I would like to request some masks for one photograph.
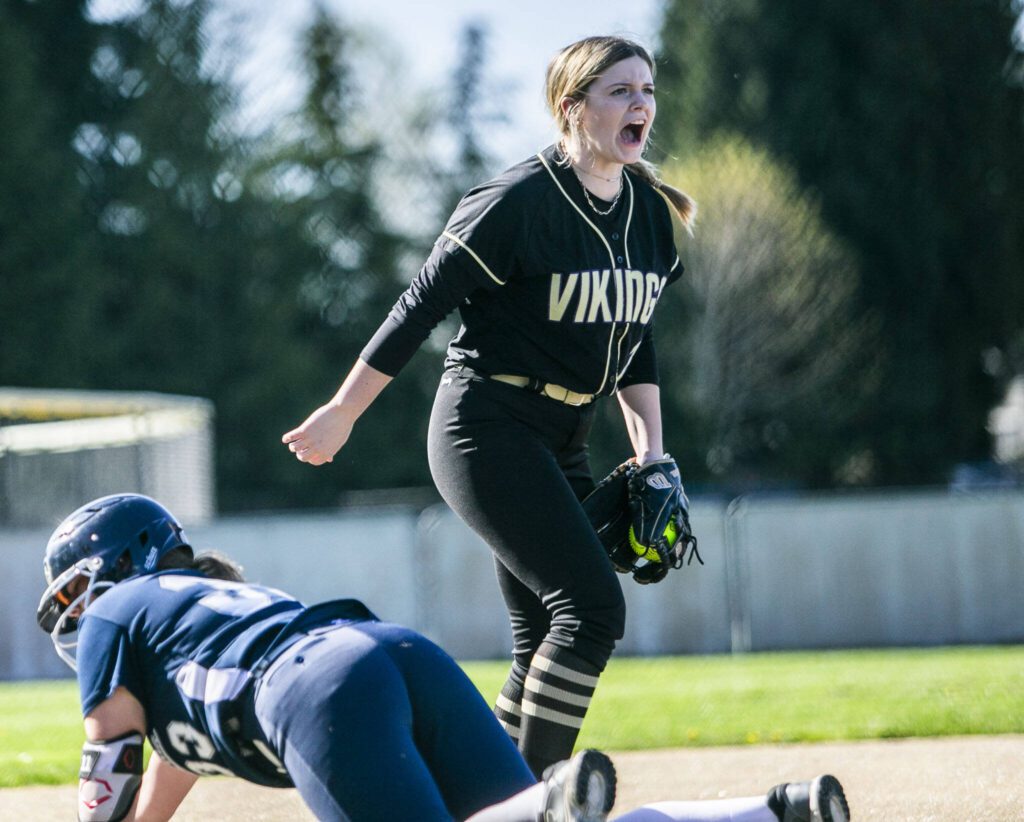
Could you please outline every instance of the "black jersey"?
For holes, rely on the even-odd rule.
[[[532,377],[583,393],[608,394],[628,384],[659,381],[651,333],[653,310],[666,285],[681,276],[682,268],[674,242],[670,207],[663,195],[627,168],[619,201],[608,216],[600,216],[585,198],[581,183],[553,146],[470,191],[458,205],[425,264],[361,355],[368,365],[394,376],[442,319],[458,306],[463,324],[447,349],[447,366],[462,364],[486,374],[512,374]],[[595,200],[601,211],[611,204]]]

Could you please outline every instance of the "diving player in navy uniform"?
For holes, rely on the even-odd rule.
[[[319,820],[443,820],[472,818],[478,822],[521,822],[605,819],[614,799],[615,776],[610,760],[598,751],[585,751],[554,768],[538,783],[472,683],[442,650],[412,630],[379,621],[359,601],[339,600],[308,607],[276,589],[242,582],[236,565],[214,553],[194,556],[179,522],[155,500],[134,493],[98,498],[69,515],[51,536],[43,562],[49,583],[36,616],[64,659],[77,668],[86,735],[80,776],[79,820],[169,819],[200,774],[229,774],[266,786],[294,787]],[[142,779],[142,735],[148,736],[155,753]]]
[[[238,567],[219,554],[194,554],[178,521],[158,502],[134,493],[97,498],[69,515],[51,537],[43,560],[48,582],[36,616],[64,660],[77,669],[86,733],[80,776],[78,818],[90,822],[170,819],[200,774],[234,775],[265,786],[294,787],[320,820],[443,820],[472,818],[473,822],[547,822],[604,820],[614,801],[615,771],[605,754],[589,749],[553,767],[537,784],[510,739],[459,667],[440,649],[412,630],[378,621],[358,600],[339,600],[308,607],[274,588],[242,583]],[[777,786],[767,797],[647,805],[618,818],[625,821],[843,822],[849,815],[839,782],[826,775],[811,781]],[[143,735],[155,751],[142,778]]]
[[[371,339],[333,399],[281,438],[300,461],[316,465],[330,462],[349,437],[354,424],[439,322],[457,307],[463,324],[450,344],[429,427],[430,472],[448,505],[492,547],[499,584],[514,633],[513,664],[494,710],[536,774],[571,754],[599,677],[625,627],[625,604],[619,581],[579,501],[595,488],[586,448],[597,399],[616,394],[639,466],[663,464],[667,476],[680,474],[664,450],[657,364],[652,332],[654,309],[666,287],[683,273],[677,250],[696,209],[687,195],[661,182],[642,156],[655,118],[654,61],[641,45],[616,37],[591,37],[566,47],[549,63],[546,98],[561,135],[561,141],[471,191],[461,200],[421,271]]]

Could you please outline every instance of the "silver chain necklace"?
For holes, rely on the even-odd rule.
[[[580,177],[578,172],[574,171],[581,186],[585,199],[592,210],[599,216],[607,216],[613,211],[617,204],[624,188],[621,176],[619,179],[620,184],[617,192],[608,209],[604,211],[599,210],[595,205],[591,198],[587,188]]]

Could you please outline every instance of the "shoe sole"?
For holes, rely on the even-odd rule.
[[[579,822],[602,822],[613,807],[615,798],[617,779],[613,762],[603,753],[593,749],[580,752],[576,758],[572,798],[572,804],[576,814],[573,818]]]
[[[813,780],[809,792],[810,806],[812,822],[849,822],[850,818],[849,806],[842,787],[838,780],[833,776],[826,774],[820,776]]]

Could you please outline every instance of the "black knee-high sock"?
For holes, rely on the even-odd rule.
[[[515,743],[519,744],[521,719],[521,705],[523,694],[523,686],[521,682],[521,677],[517,677],[514,668],[498,696],[494,709],[495,716]]]
[[[519,747],[531,770],[539,777],[549,765],[570,757],[601,670],[571,651],[545,642],[539,648],[533,658],[522,696]]]

